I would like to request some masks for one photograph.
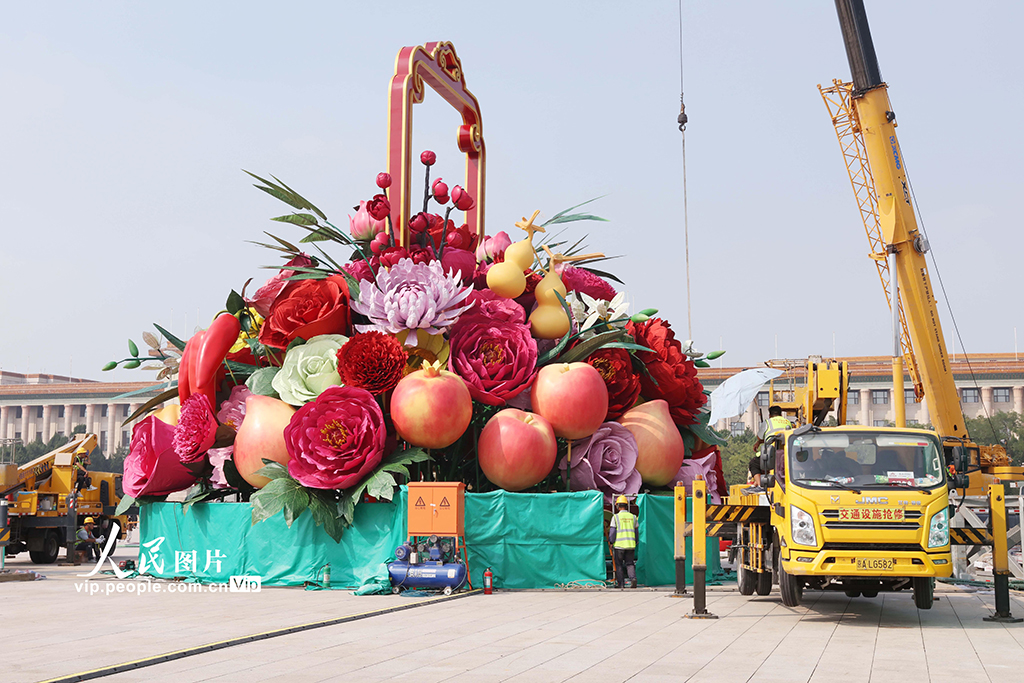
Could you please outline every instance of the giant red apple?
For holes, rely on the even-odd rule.
[[[235,437],[233,458],[240,475],[251,485],[258,489],[264,486],[271,480],[255,473],[264,466],[263,459],[273,460],[287,466],[289,456],[283,434],[284,428],[289,422],[296,409],[283,401],[262,395],[251,395],[246,400],[246,413]]]
[[[682,464],[685,454],[685,447],[678,429],[672,420],[667,402],[659,399],[641,404],[626,412],[618,421],[632,433],[638,445],[638,454],[636,469],[641,475],[643,482],[655,486],[662,486],[671,483]]]
[[[472,399],[464,380],[456,374],[440,369],[440,361],[403,377],[393,391],[390,407],[390,412],[398,435],[413,445],[433,449],[447,447],[459,439],[469,426],[472,415]]]
[[[489,481],[508,491],[520,491],[535,485],[542,481],[554,467],[557,451],[556,437],[551,424],[540,415],[510,408],[498,412],[490,419],[481,432],[478,443],[478,459],[481,469]]]
[[[598,371],[586,362],[551,364],[540,369],[531,391],[532,409],[549,421],[557,436],[569,439],[581,439],[592,435],[604,421],[608,410],[608,393],[606,384]]]

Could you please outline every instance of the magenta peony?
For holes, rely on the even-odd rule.
[[[357,240],[371,240],[377,235],[385,231],[385,220],[379,220],[374,218],[368,213],[366,201],[361,201],[354,217],[349,214],[350,228],[350,232],[353,238]]]
[[[639,492],[642,481],[641,474],[635,470],[638,454],[637,443],[631,432],[625,427],[615,422],[604,422],[592,436],[572,442],[572,461],[570,471],[570,488],[577,491],[586,490],[598,490],[603,491],[606,505],[610,505],[616,495],[633,495]],[[568,463],[568,458],[563,458],[558,467],[565,473]]]
[[[480,317],[475,317],[453,327],[450,342],[451,349],[450,367],[465,380],[474,399],[488,405],[504,406],[507,400],[516,396],[531,386],[536,375],[537,346],[530,333],[529,327],[523,324],[491,320]]]
[[[251,298],[247,298],[246,302],[256,310],[259,315],[265,318],[269,313],[271,306],[281,291],[288,283],[287,279],[295,275],[296,271],[289,269],[290,266],[309,267],[313,265],[311,257],[303,254],[290,260],[280,272],[268,280],[264,285],[259,288]]]
[[[467,285],[472,283],[473,278],[476,266],[476,258],[472,252],[462,248],[457,248],[448,246],[443,249],[441,261],[445,273],[453,278],[457,277],[462,284]]]
[[[374,279],[374,274],[366,260],[360,259],[343,264],[342,269],[343,271],[358,281],[367,281],[372,282]]]
[[[574,291],[584,293],[595,299],[610,301],[614,298],[617,292],[610,284],[597,275],[581,268],[566,264],[560,273],[562,281],[569,293]]]
[[[188,398],[182,407],[179,422],[175,429],[173,440],[173,448],[182,462],[191,463],[202,459],[215,442],[218,424],[208,397],[204,394],[195,393]]]
[[[303,406],[294,414],[284,430],[284,436],[290,459],[288,465],[289,475],[304,486],[321,489],[344,489],[360,483],[382,460],[386,436],[386,429],[382,410],[369,392],[361,388],[335,386],[327,389],[314,401]]]
[[[123,489],[126,495],[136,498],[143,496],[156,496],[169,494],[188,488],[198,479],[180,460],[173,446],[175,428],[151,415],[134,426],[128,455],[124,462]]]
[[[459,324],[467,323],[471,319],[478,317],[493,321],[520,323],[526,323],[526,314],[524,308],[513,300],[503,297],[486,288],[474,290],[466,300],[466,304],[472,304],[471,308],[464,312],[460,318]]]

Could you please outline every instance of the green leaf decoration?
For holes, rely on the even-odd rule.
[[[576,268],[587,271],[598,276],[615,281],[620,284],[624,285],[625,283],[615,275],[609,272],[583,266],[578,266],[577,264]]]
[[[357,302],[359,301],[360,288],[359,283],[353,276],[346,272],[342,271],[342,274],[348,286],[350,301]]]
[[[137,358],[139,355],[139,350],[136,344],[133,340],[129,339],[128,342],[128,346],[129,352],[131,356]]]
[[[572,211],[602,198],[607,195],[603,195],[588,200],[557,213],[550,219],[546,223],[542,224],[542,227],[552,224],[560,218]]]
[[[136,498],[126,495],[120,499],[120,500],[115,511],[115,516],[120,516],[125,514],[132,506],[136,504]]]
[[[227,367],[230,375],[231,375],[236,379],[247,378],[260,369],[254,365],[243,363],[237,361],[225,360],[224,363]]]
[[[123,421],[121,426],[125,426],[137,418],[150,412],[164,402],[178,396],[178,388],[176,386],[166,390],[148,401]]]
[[[694,361],[695,366],[699,368],[710,368],[711,366],[709,363],[703,360],[698,359]]]
[[[273,388],[272,383],[274,377],[280,369],[279,367],[262,368],[253,373],[246,382],[247,387],[252,393],[275,398],[279,398],[277,391]]]
[[[252,525],[265,520],[283,511],[286,524],[290,529],[291,524],[309,507],[310,497],[306,489],[296,481],[288,477],[283,477],[272,480],[264,487],[252,495],[250,499],[252,507]]]
[[[138,360],[131,360],[124,363],[123,367],[126,369],[134,369],[140,367],[142,361]]]
[[[581,342],[558,358],[558,362],[570,363],[584,360],[607,343],[618,341],[627,335],[621,330],[615,330],[600,334]]]
[[[153,326],[162,335],[174,346],[180,351],[184,351],[186,343],[154,322]]]
[[[705,357],[706,360],[712,360],[716,359],[720,357],[727,352],[723,350],[718,350],[720,351],[715,351],[708,353]]]
[[[556,217],[554,217],[543,224],[545,226],[563,223],[590,220],[604,222],[608,222],[608,219],[594,215],[581,213],[579,214],[567,214]]]
[[[413,463],[431,461],[431,455],[421,448],[404,449],[399,448],[383,458],[380,464],[369,476],[356,486],[345,491],[338,505],[341,517],[347,525],[353,524],[355,508],[365,491],[375,498],[383,498],[387,500],[392,500],[394,487],[398,484],[391,474],[396,473],[408,476],[408,465]],[[387,473],[387,477],[377,477],[382,473]],[[372,481],[373,489],[369,488]]]
[[[239,293],[232,289],[226,301],[225,308],[227,312],[236,315],[247,307],[244,299]]]
[[[326,241],[332,241],[332,236],[327,230],[319,230],[310,233],[298,241],[301,243],[310,243]]]
[[[389,472],[382,470],[378,470],[367,480],[366,487],[366,493],[373,498],[388,500],[392,500],[393,494],[397,483],[393,475]]]
[[[635,351],[642,351],[654,353],[652,349],[638,344],[626,342],[610,342],[602,346],[602,348],[620,348]]]
[[[294,213],[287,215],[271,218],[271,220],[279,222],[289,223],[301,226],[314,226],[318,224],[317,218],[311,214],[299,213]]]
[[[687,455],[691,455],[695,449],[696,441],[696,437],[690,429],[686,428],[680,428],[679,431],[681,435]]]
[[[182,504],[183,515],[187,515],[192,505],[198,502],[201,502],[208,499],[215,493],[213,489],[201,482],[201,483],[191,488]]]
[[[272,480],[284,478],[290,478],[287,468],[283,465],[275,461],[263,458],[264,466],[255,472],[256,475],[265,477]]]
[[[699,422],[686,427],[690,430],[699,438],[707,444],[712,445],[725,446],[726,440],[720,437],[714,430],[709,427],[706,423],[702,424]]]
[[[103,371],[109,371],[114,369],[118,366],[116,361],[110,361],[104,365],[101,369]]]
[[[340,542],[345,528],[345,521],[339,517],[338,503],[333,498],[329,492],[312,489],[309,492],[309,509],[316,525],[323,527],[324,531],[336,542]]]
[[[655,315],[658,313],[658,309],[654,308],[648,308],[640,311],[639,313],[650,317]]]
[[[308,201],[275,177],[271,175],[278,184],[266,180],[258,176],[247,171],[243,171],[249,175],[262,183],[264,186],[254,185],[259,189],[291,206],[296,209],[312,211],[326,221],[326,216]]]

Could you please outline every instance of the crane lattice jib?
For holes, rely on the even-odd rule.
[[[875,262],[887,302],[891,309],[892,304],[890,272],[887,257],[887,246],[884,242],[877,210],[877,196],[861,129],[852,100],[853,84],[835,80],[832,87],[818,87],[832,120],[868,239],[871,251],[870,256]],[[905,366],[909,374],[918,402],[925,395],[913,349],[902,302],[897,300],[901,330],[900,341]]]

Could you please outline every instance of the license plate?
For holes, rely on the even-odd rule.
[[[905,520],[904,509],[900,508],[857,508],[843,507],[839,509],[839,521],[887,521],[900,522]]]
[[[887,558],[856,558],[856,566],[857,570],[878,571],[890,571],[894,570],[896,560]]]

